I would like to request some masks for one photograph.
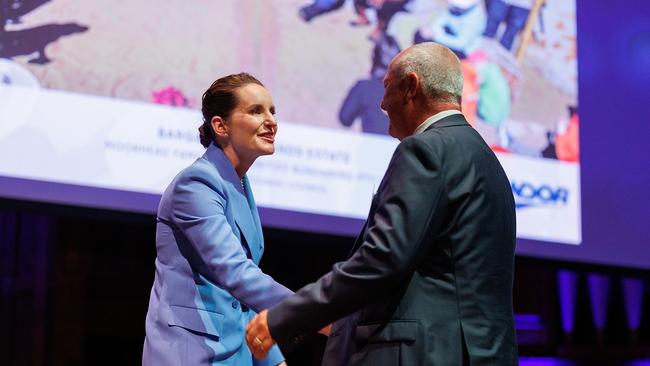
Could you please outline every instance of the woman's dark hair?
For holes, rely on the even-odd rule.
[[[263,85],[258,79],[247,73],[239,73],[230,75],[217,79],[205,92],[202,97],[202,107],[203,123],[199,128],[200,143],[207,148],[212,142],[216,142],[216,137],[211,125],[211,121],[214,116],[219,116],[227,120],[237,104],[237,99],[235,90],[248,84],[254,84]]]

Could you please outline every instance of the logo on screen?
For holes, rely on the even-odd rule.
[[[568,203],[569,191],[566,187],[555,187],[546,184],[536,185],[532,183],[523,181],[519,182],[512,181],[511,185],[515,200],[516,209],[545,206],[554,206],[565,205]]]

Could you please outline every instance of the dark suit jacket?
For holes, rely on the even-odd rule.
[[[441,119],[424,132],[404,139],[397,148],[372,203],[369,216],[348,260],[334,265],[333,270],[268,311],[268,319],[271,335],[281,344],[345,316],[334,324],[323,361],[323,365],[450,365],[516,365],[517,349],[513,322],[512,291],[515,238],[515,206],[509,182],[495,155],[461,114]]]

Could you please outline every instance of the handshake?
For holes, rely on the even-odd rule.
[[[254,317],[247,327],[246,332],[246,342],[251,352],[256,359],[261,359],[265,358],[271,348],[276,342],[271,336],[267,320],[268,310],[264,310]],[[331,329],[331,325],[327,325],[318,332],[328,337]]]

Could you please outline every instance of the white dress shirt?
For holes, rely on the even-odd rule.
[[[436,114],[432,116],[427,119],[416,128],[414,132],[414,135],[421,133],[427,129],[430,126],[436,122],[446,117],[457,114],[462,114],[462,112],[458,110],[446,110]]]

